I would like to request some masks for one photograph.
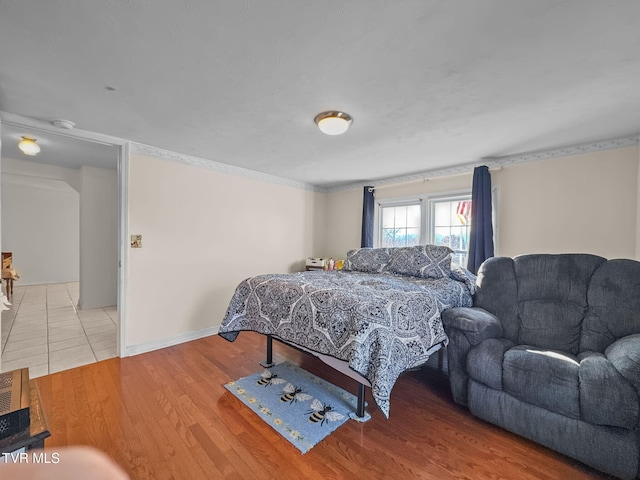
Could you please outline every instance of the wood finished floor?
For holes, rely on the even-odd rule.
[[[594,479],[609,478],[564,456],[475,418],[452,401],[446,378],[429,369],[406,373],[399,379],[392,393],[390,420],[385,419],[376,407],[368,407],[373,419],[364,424],[349,421],[303,456],[223,387],[227,382],[260,370],[258,363],[264,359],[264,336],[244,332],[232,343],[215,336],[132,357],[111,359],[36,379],[52,434],[46,443],[46,448],[77,444],[92,445],[108,453],[135,479],[165,480],[234,478],[239,479],[487,479]],[[278,362],[288,360],[355,393],[355,382],[334,371],[316,359],[279,344],[274,344],[274,359]],[[367,401],[373,404],[368,390]]]

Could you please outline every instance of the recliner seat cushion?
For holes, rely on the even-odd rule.
[[[514,346],[510,340],[502,339],[488,339],[470,350],[467,359],[467,370],[470,378],[495,390],[501,390],[524,402],[573,418],[580,419],[594,424],[627,428],[637,424],[640,413],[640,404],[635,389],[603,354],[595,352],[586,352],[578,356],[525,345]]]
[[[580,418],[579,364],[575,356],[561,352],[524,345],[520,345],[506,351],[503,360],[503,388],[505,392],[523,401],[572,418]]]

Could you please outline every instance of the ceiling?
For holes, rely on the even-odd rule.
[[[127,1],[17,0],[0,3],[0,111],[46,122],[59,118],[72,120],[80,129],[324,187],[331,187],[475,163],[491,158],[635,135],[640,131],[640,3],[636,0],[415,0],[322,0],[247,0],[239,1],[181,0]],[[316,113],[342,109],[354,118],[350,129],[342,136],[323,136],[312,122]]]
[[[69,168],[79,168],[84,165],[109,169],[117,169],[118,149],[112,145],[107,145],[77,138],[65,133],[53,133],[45,130],[3,122],[1,127],[2,131],[2,157],[59,166]],[[36,156],[27,156],[18,149],[18,144],[23,136],[35,138],[41,150]]]

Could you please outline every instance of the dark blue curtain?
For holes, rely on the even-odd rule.
[[[487,166],[479,166],[474,169],[472,192],[471,217],[469,252],[467,269],[473,273],[476,274],[480,266],[486,259],[494,256],[492,215],[491,179],[489,170]]]
[[[373,247],[374,223],[374,186],[364,186],[363,207],[362,226],[361,247]]]

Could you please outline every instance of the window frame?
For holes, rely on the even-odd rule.
[[[412,198],[389,199],[381,200],[375,202],[374,217],[374,247],[381,247],[383,235],[382,222],[383,208],[394,207],[409,206],[420,205],[420,229],[419,244],[424,244],[426,239],[424,228],[426,219],[425,216],[424,200],[422,198],[410,197]]]
[[[382,215],[381,208],[389,206],[415,205],[420,203],[420,245],[424,245],[428,243],[433,243],[433,235],[435,232],[433,225],[428,223],[433,221],[433,214],[427,213],[429,201],[435,201],[449,198],[454,199],[463,198],[467,197],[471,198],[471,189],[460,189],[432,194],[421,194],[409,196],[390,198],[376,199],[374,211],[374,230],[373,247],[380,247],[382,242],[382,236],[381,221]],[[498,252],[498,246],[500,237],[499,233],[500,229],[499,219],[500,197],[500,188],[496,185],[491,186],[491,197],[492,209],[491,216],[493,223],[493,244],[495,252]]]
[[[472,198],[472,194],[470,190],[464,192],[460,192],[448,194],[429,196],[426,202],[426,205],[428,210],[427,219],[428,241],[429,244],[435,244],[435,231],[436,227],[435,222],[435,214],[436,204],[441,203],[449,203],[467,201],[471,202]],[[469,249],[466,250],[454,250],[455,254],[465,253],[468,260]],[[466,268],[466,264],[461,266]]]
[[[459,189],[446,192],[441,192],[433,194],[421,194],[410,196],[397,197],[375,200],[374,217],[374,247],[380,247],[382,242],[382,227],[381,229],[382,208],[390,206],[397,206],[414,205],[419,204],[421,207],[421,222],[420,243],[421,245],[433,243],[435,234],[434,215],[431,210],[433,202],[442,201],[450,201],[467,199],[471,200],[472,193],[471,189]],[[499,186],[492,186],[491,192],[492,194],[492,213],[493,231],[494,251],[498,253],[499,231],[499,221],[498,209],[500,198]]]

